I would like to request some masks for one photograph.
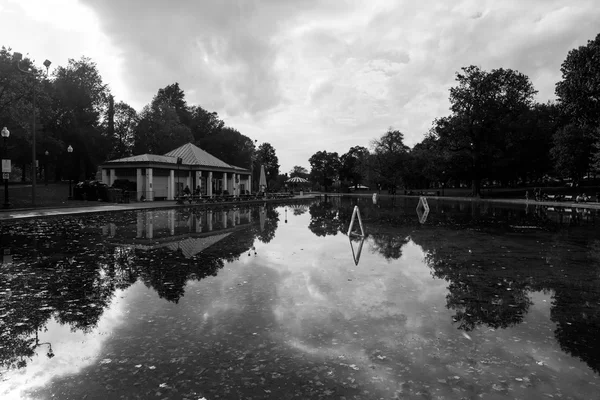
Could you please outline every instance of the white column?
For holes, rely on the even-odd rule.
[[[212,196],[212,185],[213,173],[211,172],[208,173],[207,186],[207,194],[208,196]]]
[[[116,178],[115,173],[115,169],[110,169],[109,186],[112,186]]]
[[[192,191],[191,178],[192,171],[188,171],[186,178],[186,181],[185,185],[188,186]]]
[[[175,194],[175,170],[171,169],[170,172],[168,184],[168,200],[174,200]]]
[[[136,172],[136,183],[137,199],[135,200],[139,200],[141,196],[144,189],[144,184],[143,180],[142,169],[137,167]]]
[[[223,174],[223,191],[225,190],[229,190],[228,188],[227,181],[228,175],[225,171]]]
[[[234,177],[234,182],[233,182],[235,189],[235,193],[238,198],[240,194],[240,184],[239,182],[240,178],[240,174],[235,174]]]
[[[207,212],[207,221],[208,231],[212,231],[213,213],[212,209],[209,209]],[[210,174],[212,174],[211,172]],[[210,189],[210,186],[209,187]]]
[[[109,185],[109,179],[108,170],[104,168],[102,168],[102,182],[107,185]]]
[[[247,187],[248,185],[247,189],[249,194],[252,194],[252,190],[251,187],[252,189],[251,183],[252,185],[251,179],[251,175],[248,175],[247,178]]]
[[[223,211],[222,213],[223,227],[224,229],[227,228],[228,224],[227,225],[228,219],[228,213],[227,211]]]
[[[201,175],[201,171],[195,171],[195,179],[194,177],[195,182],[195,186],[199,188],[200,188],[200,194],[201,192],[201,178],[200,180]]]
[[[152,201],[154,200],[153,189],[153,169],[151,168],[147,168],[146,171],[146,183],[147,199],[148,201]]]

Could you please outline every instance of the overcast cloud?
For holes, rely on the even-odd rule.
[[[143,0],[1,0],[0,7],[2,44],[32,56],[39,64],[48,57],[55,65],[65,65],[68,58],[92,57],[118,100],[123,100],[140,110],[161,87],[178,81],[185,92],[188,102],[218,113],[226,123],[259,142],[270,142],[276,149],[283,172],[287,172],[295,165],[309,167],[308,158],[318,150],[336,151],[341,155],[354,145],[369,146],[370,141],[382,135],[391,126],[404,132],[408,146],[421,141],[435,118],[448,114],[448,89],[454,85],[455,72],[472,63],[488,70],[501,67],[515,69],[528,75],[539,92],[537,100],[543,102],[554,99],[554,85],[560,78],[560,65],[570,49],[585,44],[599,33],[600,10],[597,0],[562,1],[542,0],[383,1],[299,0],[185,0],[173,1]]]

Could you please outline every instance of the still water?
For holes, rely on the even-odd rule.
[[[365,198],[332,198],[303,204],[212,209],[186,208],[25,220],[2,224],[1,246],[4,254],[0,271],[0,399],[116,399],[120,398],[255,399],[323,398],[348,399],[598,399],[600,394],[600,236],[596,211],[519,205],[510,207],[485,203],[430,201],[428,214],[414,199],[372,201]],[[347,236],[354,206],[358,205],[367,237]]]

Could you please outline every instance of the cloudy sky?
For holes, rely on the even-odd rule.
[[[369,147],[370,141],[381,136],[390,126],[403,132],[409,147],[421,141],[435,118],[448,114],[448,89],[453,85],[456,70],[473,63],[487,70],[500,67],[516,69],[528,75],[539,92],[537,100],[543,102],[554,98],[554,85],[560,78],[560,65],[570,49],[586,44],[599,33],[600,10],[597,0],[560,1],[556,0],[469,0],[369,1],[315,0],[79,0],[0,0],[0,44],[33,57],[39,65],[47,58],[55,65],[66,65],[68,58],[92,57],[116,98],[140,110],[160,88],[177,81],[185,92],[188,102],[218,113],[226,123],[259,142],[270,142],[276,149],[283,173],[298,165],[309,167],[308,158],[319,149],[344,153],[355,144]]]

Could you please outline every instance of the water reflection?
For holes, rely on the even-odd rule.
[[[93,357],[84,366],[52,373],[52,383],[39,382],[37,396],[241,398],[257,395],[282,399],[292,391],[305,399],[335,394],[349,398],[477,398],[489,395],[535,398],[540,393],[562,393],[566,398],[594,398],[600,368],[600,238],[595,230],[595,212],[568,221],[544,207],[503,207],[487,203],[484,208],[473,203],[431,203],[426,225],[415,214],[416,199],[396,198],[394,207],[381,197],[375,206],[370,199],[330,198],[304,208],[307,212],[287,213],[288,224],[278,224],[285,208],[184,209],[24,221],[2,226],[2,248],[11,250],[0,271],[0,356],[3,367],[25,367],[38,353],[47,362],[72,365],[67,349],[94,348]],[[367,238],[346,238],[354,206],[359,206]],[[26,378],[37,372],[29,364]],[[559,350],[582,359],[590,368]]]
[[[208,209],[203,210],[191,208],[159,211],[140,211],[118,214],[22,221],[14,224],[2,224],[2,239],[3,253],[0,286],[0,368],[24,368],[40,347],[47,346],[49,355],[54,356],[51,343],[40,343],[38,335],[52,319],[62,325],[69,325],[72,331],[90,332],[96,327],[101,316],[113,299],[115,291],[125,289],[139,280],[156,291],[160,298],[176,303],[184,296],[186,283],[215,275],[226,263],[237,259],[253,247],[255,238],[266,243],[272,239],[278,223],[278,212],[273,207],[264,206],[260,208]],[[260,230],[257,225],[259,213],[263,214]]]
[[[344,234],[354,205],[359,204],[364,223],[370,240],[370,248],[389,260],[399,260],[402,256],[402,251],[412,239],[426,250],[426,261],[434,277],[448,281],[446,307],[454,312],[452,320],[457,328],[469,332],[482,325],[496,330],[516,326],[523,321],[532,304],[529,292],[544,291],[554,293],[550,317],[557,325],[555,335],[564,352],[581,357],[595,372],[600,372],[600,344],[595,339],[600,333],[600,266],[598,233],[594,228],[597,214],[595,210],[564,207],[549,207],[539,203],[525,208],[485,203],[481,206],[471,202],[443,203],[432,203],[433,212],[427,215],[431,229],[418,226],[424,215],[424,208],[417,206],[417,214],[407,214],[406,210],[412,208],[405,198],[403,208],[385,207],[383,198],[375,205],[355,199],[347,199],[343,202],[321,202],[310,206],[311,221],[309,228],[318,236]],[[565,227],[580,227],[580,231],[565,231]],[[470,230],[456,230],[463,227]]]

